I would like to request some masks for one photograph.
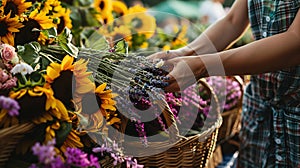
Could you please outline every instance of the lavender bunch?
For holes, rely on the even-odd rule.
[[[73,167],[94,168],[100,168],[100,165],[98,161],[98,158],[91,154],[89,155],[79,149],[75,148],[69,148],[69,146],[64,154],[65,158],[66,159],[62,159],[62,157],[55,152],[55,140],[51,140],[53,141],[48,141],[48,143],[44,145],[43,145],[38,142],[32,147],[33,154],[38,157],[38,163],[34,164],[31,165],[30,168],[69,168]]]
[[[83,49],[79,52],[79,56],[90,60],[88,66],[89,70],[93,72],[95,83],[108,83],[108,86],[112,88],[119,96],[115,98],[118,103],[117,107],[133,124],[131,126],[135,127],[134,131],[141,140],[144,145],[147,146],[147,136],[152,133],[166,130],[164,122],[159,116],[157,120],[146,124],[142,123],[142,118],[148,115],[157,115],[154,113],[161,110],[155,102],[163,101],[164,95],[162,92],[163,88],[167,86],[166,77],[167,72],[161,68],[162,62],[151,62],[143,56],[123,54],[110,51],[106,52],[88,49]],[[147,110],[151,107],[151,112],[143,112]],[[155,125],[160,125],[160,128],[150,126]],[[133,128],[129,131],[133,132]],[[145,114],[147,113],[153,113],[151,114]]]
[[[109,156],[114,159],[113,164],[114,166],[123,165],[125,164],[126,168],[143,168],[144,166],[137,163],[137,160],[133,158],[128,156],[124,156],[120,151],[121,151],[121,149],[118,145],[117,143],[113,142],[113,145],[111,146],[107,144],[109,143],[102,144],[102,146],[93,148],[93,150],[92,150],[94,153],[99,155],[100,157]]]

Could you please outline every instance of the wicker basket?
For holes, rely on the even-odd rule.
[[[219,111],[220,110],[218,102],[216,96],[210,86],[204,81],[200,80],[199,82],[207,88],[213,97],[212,104],[217,104],[210,110],[217,110],[218,114],[219,114],[208,128],[200,134],[195,135],[187,137],[180,136],[173,115],[170,111],[170,109],[166,103],[162,103],[164,108],[163,115],[166,120],[166,124],[169,128],[169,140],[156,142],[148,142],[149,147],[144,147],[140,141],[136,141],[124,142],[123,144],[126,154],[129,155],[137,156],[138,162],[146,167],[206,167],[207,164],[215,148],[218,133],[218,129],[222,122],[222,118]],[[121,131],[124,133],[126,126],[126,122],[122,122]],[[148,152],[151,151],[151,154]]]
[[[15,149],[16,145],[19,143],[24,135],[32,131],[32,129],[34,126],[34,124],[30,123],[23,123],[25,124],[16,125],[3,129],[0,130],[0,167],[4,167],[5,163],[8,161],[11,154]]]
[[[239,76],[234,76],[231,78],[235,80],[239,83],[242,94],[242,95],[237,105],[234,109],[228,111],[224,111],[221,115],[222,115],[223,121],[221,126],[219,129],[219,133],[217,143],[220,144],[224,142],[228,139],[234,135],[239,132],[240,128],[240,120],[242,108],[242,102],[243,92],[244,86],[242,78]]]

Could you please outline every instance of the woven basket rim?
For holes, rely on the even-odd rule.
[[[223,120],[221,114],[218,114],[218,117],[216,121],[212,126],[200,133],[187,137],[180,136],[178,140],[177,141],[172,143],[168,140],[163,141],[159,142],[151,142],[153,141],[148,142],[148,147],[146,147],[147,148],[154,147],[154,149],[157,148],[161,149],[162,148],[169,148],[175,145],[176,146],[181,145],[190,139],[199,138],[197,139],[205,138],[202,140],[206,140],[216,129],[219,129],[222,124]],[[144,145],[143,145],[141,141],[125,141],[123,142],[127,145],[139,145],[142,147],[140,148],[145,148]]]

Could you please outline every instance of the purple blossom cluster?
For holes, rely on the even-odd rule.
[[[55,149],[55,140],[51,140],[53,141],[48,141],[48,143],[44,145],[43,145],[38,142],[32,147],[33,154],[37,156],[38,158],[38,162],[37,164],[33,164],[28,168],[41,168],[39,167],[48,168],[62,168],[81,167],[86,168],[91,167],[96,168],[100,168],[100,165],[98,161],[98,158],[91,154],[89,155],[79,149],[75,148],[67,148],[66,152],[64,153],[65,157],[65,160],[63,161],[62,157],[56,154]]]
[[[180,126],[179,129],[182,129],[186,131],[188,129],[201,130],[204,121],[208,114],[209,110],[209,106],[207,102],[208,101],[203,100],[201,96],[198,93],[195,85],[192,85],[180,93],[167,93],[165,94],[166,100],[175,118]],[[192,125],[190,124],[193,123]]]
[[[100,153],[102,157],[106,152],[108,154],[114,159],[113,164],[115,166],[116,166],[121,163],[126,163],[126,168],[143,168],[144,166],[137,163],[137,160],[131,157],[127,156],[124,157],[123,155],[117,152],[113,152],[116,151],[120,151],[120,149],[117,143],[116,144],[114,140],[112,147],[110,147],[106,144],[102,144],[102,146],[100,147],[96,147],[91,150],[95,153]]]
[[[2,109],[7,110],[7,112],[11,117],[16,116],[20,115],[19,114],[19,111],[20,107],[17,101],[8,97],[2,96],[0,96],[0,110]]]
[[[242,94],[242,90],[240,84],[233,78],[227,77],[225,83],[223,77],[208,77],[207,79],[207,83],[212,86],[214,90],[217,95],[226,97],[225,104],[224,102],[223,110],[226,111],[230,110],[234,108],[238,105],[238,103],[241,98]]]

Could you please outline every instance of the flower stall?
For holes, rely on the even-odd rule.
[[[174,27],[170,34],[166,34],[157,26],[155,17],[151,13],[147,13],[147,9],[139,5],[128,7],[122,1],[108,0],[96,0],[92,1],[76,0],[44,0],[40,1],[20,0],[3,0],[0,4],[0,133],[0,167],[29,167],[33,168],[42,167],[57,168],[62,167],[155,167],[171,166],[194,167],[205,167],[213,153],[218,137],[218,131],[222,122],[220,101],[212,83],[218,83],[211,80],[203,80],[179,93],[165,93],[163,89],[169,84],[165,82],[168,71],[164,68],[162,60],[156,61],[150,61],[144,55],[160,49],[166,50],[179,48],[187,44],[188,40],[187,34],[188,28],[184,26]],[[236,84],[230,85],[229,90],[228,102],[223,106],[228,110],[233,109],[241,95],[236,89]]]

